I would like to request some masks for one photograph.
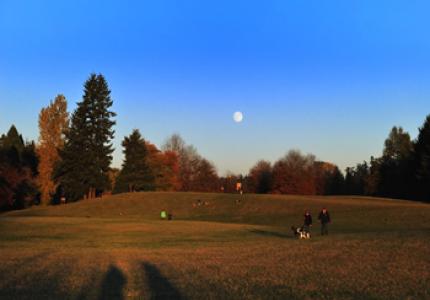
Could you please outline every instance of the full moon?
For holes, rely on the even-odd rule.
[[[242,122],[243,118],[243,116],[242,112],[238,111],[233,114],[233,118],[236,123],[238,123]]]

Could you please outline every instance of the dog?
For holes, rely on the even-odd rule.
[[[301,227],[298,227],[292,226],[291,229],[293,231],[294,235],[300,239],[310,239],[311,237],[310,232],[303,229],[305,228]]]

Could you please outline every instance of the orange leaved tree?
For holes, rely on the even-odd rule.
[[[67,101],[63,95],[58,95],[50,105],[42,109],[39,115],[39,143],[37,149],[39,160],[38,173],[39,171],[38,182],[41,194],[41,204],[49,204],[56,189],[56,185],[52,179],[52,176],[55,164],[59,161],[59,150],[63,148],[64,144],[64,134],[68,127],[68,122]]]

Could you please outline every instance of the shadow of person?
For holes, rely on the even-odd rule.
[[[108,271],[102,281],[100,294],[98,298],[100,300],[112,299],[113,300],[120,300],[124,298],[123,290],[127,282],[127,280],[123,273],[115,266],[111,265]]]
[[[169,281],[169,280],[164,277],[160,272],[157,267],[149,263],[143,263],[142,265],[146,275],[147,280],[147,284],[149,288],[151,295],[150,299],[158,300],[159,299],[185,299],[181,295],[179,291]]]
[[[279,232],[273,231],[264,230],[258,229],[252,229],[248,231],[254,234],[260,235],[268,237],[273,237],[290,239],[293,238],[293,237],[287,234]]]

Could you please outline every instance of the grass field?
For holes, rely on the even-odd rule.
[[[114,196],[55,207],[35,208],[0,215],[0,299],[276,299],[430,299],[430,205],[405,201],[356,197],[324,197],[174,193],[134,193]],[[327,206],[333,218],[329,236],[319,237],[319,224],[314,224],[312,240],[296,240],[289,229],[291,225],[301,225],[304,209],[310,209],[315,220],[322,206]],[[159,212],[164,209],[173,213],[174,221],[159,221]],[[203,206],[195,206],[199,199]]]

